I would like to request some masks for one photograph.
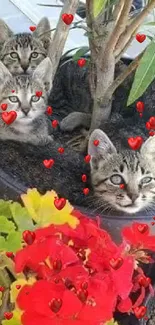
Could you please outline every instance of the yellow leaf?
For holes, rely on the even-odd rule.
[[[3,296],[2,292],[0,292],[0,308],[2,305],[2,296]]]
[[[40,195],[36,189],[28,189],[27,194],[23,194],[21,197],[25,206],[27,209],[32,218],[39,226],[44,227],[51,225],[51,224],[60,225],[67,223],[73,228],[75,228],[79,224],[79,220],[75,217],[71,215],[73,208],[67,200],[65,206],[62,210],[58,210],[55,206],[54,204],[54,200],[57,195],[54,191],[49,191],[45,193],[47,194],[41,195]]]
[[[36,283],[36,279],[33,277],[31,277],[27,280],[23,278],[24,279],[19,279],[11,284],[10,297],[11,304],[12,303],[16,303],[16,299],[19,293],[23,286],[28,285],[30,285],[34,283],[35,281]],[[21,286],[19,290],[17,287],[17,285],[20,285]]]

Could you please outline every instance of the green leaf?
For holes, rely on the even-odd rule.
[[[95,18],[99,15],[106,5],[107,4],[107,0],[93,0],[93,13]]]
[[[6,216],[7,218],[11,218],[11,214],[10,207],[12,201],[5,201],[0,199],[0,215]]]
[[[10,207],[12,214],[12,216],[17,226],[19,231],[29,230],[33,230],[35,227],[29,213],[28,214],[28,210],[20,205],[19,203],[13,202]]]
[[[6,233],[6,234],[10,233],[10,232],[15,230],[15,224],[11,221],[10,221],[5,217],[7,216],[2,216],[4,215],[0,216],[0,232],[2,233]]]
[[[6,241],[4,237],[0,236],[0,251],[6,251]]]
[[[72,57],[73,61],[76,61],[82,57],[89,51],[89,47],[85,46],[81,48],[77,51],[76,52],[73,56],[73,59]]]
[[[155,44],[153,41],[147,48],[140,62],[139,66],[136,71],[134,81],[131,88],[128,100],[127,105],[128,106],[135,102],[144,92],[155,78]]]
[[[6,243],[6,247],[7,251],[11,252],[15,252],[14,253],[18,250],[22,248],[22,233],[17,231],[13,231],[15,232],[11,232],[7,237]]]

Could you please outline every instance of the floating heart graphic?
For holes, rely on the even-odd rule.
[[[52,107],[50,106],[48,106],[46,110],[46,112],[48,115],[52,115],[53,111]]]
[[[151,282],[151,279],[148,277],[142,276],[138,279],[140,280],[138,281],[141,286],[145,287],[145,288],[149,286]]]
[[[86,62],[86,59],[82,58],[80,59],[78,59],[77,64],[80,66],[78,67],[82,67],[85,66]]]
[[[136,108],[139,113],[143,113],[144,109],[144,103],[140,101],[136,103]]]
[[[147,311],[147,307],[145,306],[141,306],[139,307],[135,307],[134,309],[134,313],[137,318],[140,319],[144,317]]]
[[[33,231],[25,230],[22,235],[23,239],[27,245],[32,245],[35,240],[36,236],[34,232]]]
[[[21,285],[16,285],[17,290],[19,290],[21,287]]]
[[[10,91],[13,93],[16,91],[14,90]]]
[[[66,204],[66,199],[64,198],[55,198],[54,203],[55,207],[59,210],[62,210]]]
[[[141,146],[143,142],[143,138],[140,136],[136,136],[138,137],[132,137],[128,138],[128,143],[132,150],[138,150]]]
[[[4,314],[4,318],[8,320],[9,320],[13,317],[13,313],[11,312],[5,312]]]
[[[64,13],[63,15],[62,13],[62,18],[63,22],[67,25],[70,25],[72,22],[74,18],[75,17],[71,14]]]
[[[87,181],[87,177],[84,173],[82,176],[82,182],[86,182]]]
[[[30,31],[34,32],[36,30],[36,26],[31,26],[29,27]]]
[[[47,159],[43,161],[44,166],[47,168],[51,168],[54,164],[55,161],[52,159],[47,160]]]
[[[14,256],[13,252],[6,252],[6,256],[9,258],[13,258]]]
[[[56,128],[58,125],[58,121],[57,120],[53,120],[52,123],[53,128]]]
[[[58,311],[61,309],[62,305],[62,299],[56,298],[54,298],[50,301],[49,306],[54,313],[60,312]]]
[[[62,154],[63,154],[65,150],[64,149],[63,147],[59,147],[58,150],[59,153]]]
[[[144,42],[146,38],[146,35],[144,34],[136,34],[136,40],[140,43]]]
[[[110,264],[113,269],[117,270],[121,267],[123,263],[123,259],[120,257],[118,258],[113,258],[110,260]]]
[[[151,222],[151,225],[154,226],[155,224],[155,222]]]
[[[99,140],[94,140],[94,142],[93,142],[95,146],[98,146],[99,144]]]
[[[90,190],[88,189],[90,188],[84,188],[83,191],[84,195],[88,195]]]
[[[155,117],[153,116],[151,117],[150,117],[149,121],[151,129],[155,129]]]
[[[0,292],[3,292],[5,289],[3,286],[0,286]]]
[[[154,136],[155,135],[155,131],[150,131],[149,134],[149,136]]]
[[[140,118],[144,117],[143,116],[143,113],[139,113]]]
[[[86,155],[84,158],[84,160],[87,164],[88,163],[90,162],[91,156],[90,155]]]
[[[4,112],[7,108],[9,106],[5,103],[2,103],[4,104],[1,104],[1,108]]]
[[[36,91],[36,95],[37,97],[41,97],[42,95],[42,91]]]
[[[5,112],[1,114],[2,116],[2,120],[8,125],[12,124],[15,120],[17,117],[17,113],[15,111],[11,111],[9,112]]]
[[[125,183],[124,185],[123,183],[119,185],[120,189],[124,189],[125,187]]]
[[[149,226],[146,224],[141,224],[139,225],[138,226],[138,231],[143,234],[149,230]]]

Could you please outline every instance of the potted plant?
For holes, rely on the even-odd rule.
[[[50,191],[41,196],[36,189],[32,189],[21,196],[24,207],[15,202],[1,200],[0,205],[1,214],[0,222],[3,222],[3,229],[0,238],[0,315],[1,325],[31,325],[35,322],[39,325],[44,321],[47,325],[51,323],[56,324],[83,324],[87,323],[91,325],[118,325],[113,317],[116,310],[123,314],[132,313],[139,320],[147,316],[147,308],[142,304],[146,291],[150,291],[151,295],[155,295],[150,279],[146,276],[139,263],[147,264],[152,261],[147,251],[155,251],[155,236],[150,236],[148,228],[143,224],[135,223],[130,227],[125,227],[122,231],[122,241],[121,245],[116,245],[107,232],[100,227],[100,219],[93,220],[76,210],[66,201],[57,199],[55,192]],[[136,294],[136,299],[131,297]]]

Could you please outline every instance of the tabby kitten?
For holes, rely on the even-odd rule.
[[[98,201],[98,204],[103,207],[103,211],[107,209],[119,210],[128,214],[136,213],[142,210],[149,209],[155,205],[155,136],[151,137],[145,141],[140,150],[140,152],[123,148],[121,149],[114,145],[106,134],[101,129],[96,129],[90,136],[88,152],[91,156],[91,177],[94,194]],[[94,140],[99,139],[99,146],[94,146]]]
[[[47,56],[49,44],[51,39],[50,24],[47,18],[42,18],[38,24],[35,31],[32,33],[28,33],[14,34],[3,20],[0,19],[0,59],[12,74],[21,74],[25,73],[29,74],[32,73],[42,60]]]
[[[42,139],[46,140],[48,138],[49,130],[49,122],[48,118],[44,114],[46,110],[47,104],[47,96],[50,85],[50,78],[52,71],[52,65],[50,59],[46,58],[40,63],[31,75],[26,75],[12,76],[8,69],[0,61],[0,106],[3,108],[6,104],[7,108],[4,113],[2,111],[2,116],[11,114],[10,111],[16,112],[16,118],[11,124],[7,125],[2,117],[0,119],[0,139],[3,140],[10,139],[19,141],[24,142],[32,142],[37,144]],[[41,94],[37,95],[37,92],[41,92]]]

